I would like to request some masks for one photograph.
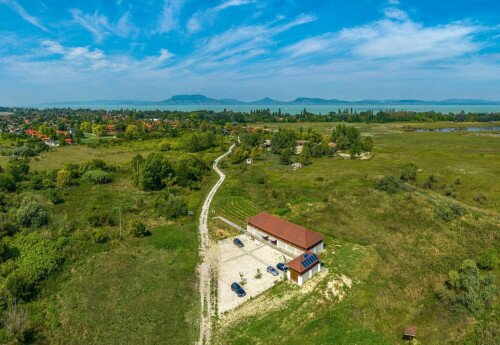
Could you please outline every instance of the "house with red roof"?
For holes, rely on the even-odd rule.
[[[324,249],[323,236],[316,232],[273,215],[264,212],[248,219],[247,224],[247,232],[256,237],[267,242],[271,246],[275,246],[280,250],[289,253],[296,258],[288,263],[289,270],[288,274],[289,278],[300,285],[315,274],[321,270],[320,257],[316,254]]]

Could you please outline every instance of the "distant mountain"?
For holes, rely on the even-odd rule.
[[[50,107],[59,106],[69,106],[67,105],[78,106],[132,106],[177,105],[245,105],[266,106],[288,105],[292,106],[323,105],[378,105],[382,106],[395,105],[500,105],[500,101],[494,101],[474,99],[449,99],[437,101],[408,100],[402,99],[370,100],[349,101],[336,99],[329,99],[301,97],[291,101],[280,101],[266,97],[256,101],[246,102],[235,99],[218,99],[210,98],[200,94],[194,94],[190,95],[175,95],[168,99],[158,102],[150,101],[128,100],[106,100],[71,102],[63,102],[39,104],[38,106]]]

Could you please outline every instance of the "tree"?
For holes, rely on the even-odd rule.
[[[345,150],[350,149],[352,145],[356,142],[360,143],[362,148],[361,140],[360,131],[356,128],[352,126],[347,126],[344,124],[338,124],[332,133],[331,140],[337,144],[337,148],[341,150]]]
[[[292,158],[292,153],[290,149],[284,149],[282,150],[281,150],[279,158],[280,164],[285,165],[289,165],[292,163],[291,156]]]
[[[192,155],[183,155],[177,162],[175,166],[175,174],[177,183],[182,186],[188,186],[194,183],[201,181],[203,177],[210,169],[208,165],[202,160],[198,156]]]
[[[487,270],[493,270],[497,268],[498,266],[498,257],[495,252],[495,251],[491,250],[482,255],[478,263],[480,268]]]
[[[20,206],[17,211],[17,217],[20,224],[25,227],[29,227],[31,226],[36,227],[40,227],[48,224],[49,220],[49,216],[45,206],[38,201],[34,199],[24,198]]]
[[[96,135],[97,136],[103,136],[107,133],[107,129],[105,125],[95,124],[92,127],[92,133]]]
[[[365,137],[363,140],[363,145],[362,143],[363,149],[363,150],[367,152],[371,152],[373,149],[373,141],[372,137]]]
[[[164,157],[160,154],[156,153],[151,153],[145,160],[140,172],[139,181],[140,186],[145,190],[160,190],[166,186],[167,181],[171,180],[174,176],[174,170],[172,164]]]
[[[88,121],[83,121],[80,126],[80,130],[85,133],[92,133],[92,123]]]
[[[271,142],[271,152],[274,154],[281,154],[284,149],[290,151],[295,149],[297,137],[295,131],[291,130],[283,129],[279,129],[273,136]]]
[[[133,124],[129,124],[126,129],[125,134],[127,138],[132,139],[139,137],[140,133],[140,131],[138,126]]]
[[[155,207],[157,212],[161,215],[163,215],[170,219],[175,219],[187,215],[187,204],[183,198],[172,194],[170,194],[166,197],[161,196],[156,200]]]
[[[57,172],[56,185],[57,187],[61,188],[69,186],[71,183],[71,172],[65,169],[62,169]]]
[[[418,168],[415,164],[411,163],[409,163],[403,167],[401,172],[400,179],[405,182],[416,181],[417,177]]]
[[[310,150],[308,147],[304,146],[303,149],[298,158],[298,162],[302,163],[303,165],[307,165],[311,164],[311,155]]]
[[[84,175],[82,177],[83,180],[88,182],[92,184],[103,184],[110,183],[112,180],[111,175],[107,172],[100,169],[93,169],[95,170],[90,170],[86,171]]]

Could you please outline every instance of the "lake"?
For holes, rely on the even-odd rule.
[[[412,130],[412,131],[419,132],[446,132],[444,133],[451,132],[470,132],[491,131],[500,131],[500,126],[486,126],[482,127],[459,127],[437,128],[417,128]]]
[[[50,106],[50,108],[69,108],[76,109],[80,108],[114,110],[126,109],[147,110],[175,110],[182,111],[211,110],[217,112],[223,111],[225,108],[229,111],[244,112],[248,113],[252,110],[269,108],[271,112],[277,112],[280,108],[282,113],[299,114],[305,108],[310,112],[317,114],[326,114],[332,111],[336,111],[347,108],[359,112],[370,110],[377,112],[380,110],[402,110],[419,112],[430,111],[445,113],[457,113],[463,112],[483,113],[500,112],[500,105],[383,105],[351,105],[347,104],[341,105],[294,105],[290,106],[268,105],[101,105],[64,103],[56,106]],[[37,107],[44,108],[42,105]]]

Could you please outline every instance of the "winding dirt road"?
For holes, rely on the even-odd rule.
[[[200,254],[202,261],[198,269],[199,273],[199,291],[201,299],[200,327],[200,331],[197,344],[199,345],[210,344],[211,332],[211,318],[213,315],[213,310],[211,294],[212,276],[212,264],[215,258],[211,256],[209,251],[210,245],[210,241],[208,233],[208,216],[210,205],[214,196],[218,189],[222,184],[225,178],[225,174],[217,167],[218,162],[231,153],[236,144],[233,144],[226,153],[216,158],[213,164],[213,168],[219,175],[219,179],[207,196],[202,207],[199,222],[200,244]]]

